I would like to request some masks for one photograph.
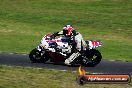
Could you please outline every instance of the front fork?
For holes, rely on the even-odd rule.
[[[39,55],[42,56],[44,56],[42,55],[46,52],[45,51],[40,45],[35,48],[39,51]]]

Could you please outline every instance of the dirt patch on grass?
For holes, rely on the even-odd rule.
[[[11,30],[7,29],[9,30],[5,29],[0,29],[0,32],[3,33],[9,33],[14,31],[15,30]]]

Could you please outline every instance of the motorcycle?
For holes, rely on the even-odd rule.
[[[30,52],[29,57],[31,62],[36,63],[45,63],[49,61],[49,62],[58,63],[64,63],[67,58],[72,54],[74,53],[72,52],[76,50],[73,43],[69,43],[69,40],[66,38],[61,37],[57,38],[51,38],[52,34],[46,34],[42,39],[39,45]],[[91,67],[93,67],[100,63],[101,59],[102,59],[102,55],[101,54],[96,48],[102,46],[102,42],[99,40],[88,40],[86,41],[85,41],[87,45],[86,49],[85,50],[81,49],[79,56],[73,61],[71,65],[81,65]],[[41,45],[43,43],[46,45]]]

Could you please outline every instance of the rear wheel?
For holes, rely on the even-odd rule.
[[[92,50],[87,50],[83,56],[82,55],[83,59],[83,64],[84,66],[88,66],[93,67],[100,63],[101,59],[102,59],[102,55],[101,54],[98,50],[94,49],[90,49]]]
[[[36,48],[32,50],[29,55],[30,61],[34,63],[38,63],[43,62],[43,63],[49,60],[44,56],[46,54],[41,55],[41,54],[40,50],[39,52]]]

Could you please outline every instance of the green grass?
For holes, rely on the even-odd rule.
[[[0,52],[10,52],[25,53],[29,53],[32,49],[38,45],[41,39],[46,33],[51,32],[60,31],[65,24],[70,23],[81,33],[82,33],[85,39],[88,40],[95,39],[99,39],[103,41],[103,46],[99,48],[103,56],[103,59],[111,59],[128,61],[132,61],[132,35],[132,14],[131,16],[132,8],[132,1],[130,0],[0,0]]]
[[[0,66],[0,88],[98,88],[96,87],[101,88],[129,88],[132,86],[128,84],[108,84],[110,85],[106,84],[86,84],[82,86],[78,84],[77,85],[76,78],[78,74],[77,72],[67,71],[66,72],[62,71],[46,69],[32,68],[16,67],[12,67],[1,65]]]

